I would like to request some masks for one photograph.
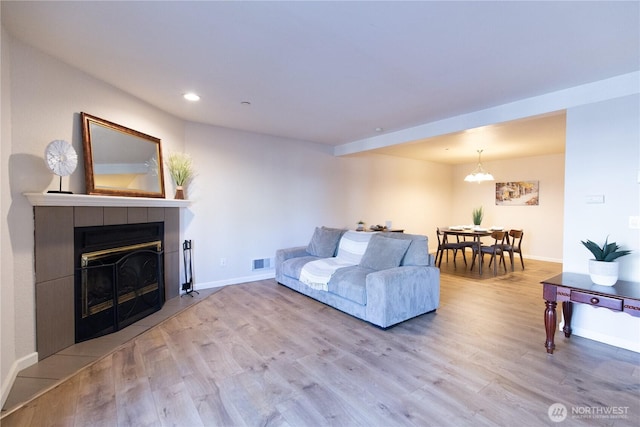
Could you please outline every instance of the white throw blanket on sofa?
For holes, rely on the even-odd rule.
[[[300,281],[305,284],[314,289],[326,291],[328,290],[328,283],[335,271],[340,268],[350,266],[354,264],[346,260],[336,257],[332,257],[309,262],[303,266],[300,275]]]
[[[358,265],[367,248],[370,238],[375,233],[348,231],[341,238],[339,243],[336,257],[322,259],[309,262],[302,267],[299,280],[314,289],[328,291],[328,283],[337,269],[354,265]]]

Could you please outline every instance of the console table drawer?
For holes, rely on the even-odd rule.
[[[611,297],[591,294],[573,290],[571,290],[570,300],[573,301],[599,307],[604,307],[609,309],[618,311],[622,311],[623,305],[623,300],[618,298]]]

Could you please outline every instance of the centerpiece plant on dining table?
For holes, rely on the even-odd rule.
[[[474,226],[479,227],[481,224],[483,217],[483,210],[482,206],[479,207],[474,209],[472,214]]]

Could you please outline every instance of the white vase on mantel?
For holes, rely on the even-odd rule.
[[[589,272],[592,282],[595,284],[603,286],[614,286],[618,279],[619,265],[617,261],[608,262],[602,261],[598,261],[594,259],[589,259]]]

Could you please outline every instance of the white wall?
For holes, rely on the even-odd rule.
[[[10,98],[10,67],[8,47],[9,43],[3,27],[0,34],[0,91],[1,95],[0,114],[0,142],[0,166],[0,211],[2,219],[0,226],[0,341],[2,344],[0,350],[0,381],[2,381],[2,399],[0,403],[4,403],[8,391],[6,385],[12,381],[18,368],[13,365],[16,360],[14,318],[13,253],[10,246],[8,215],[9,207],[11,202],[8,170],[7,166],[11,146],[5,142],[10,141],[11,129]]]
[[[34,360],[35,344],[35,299],[33,247],[33,209],[22,193],[44,191],[58,187],[57,178],[46,168],[43,158],[44,147],[53,139],[64,139],[70,141],[81,157],[82,151],[79,112],[84,111],[160,138],[165,150],[183,150],[184,122],[156,109],[137,99],[31,48],[13,39],[2,30],[2,121],[1,184],[2,235],[0,240],[2,252],[2,353],[1,365],[3,398],[13,374],[23,361]],[[77,193],[84,193],[84,169],[81,164],[69,178],[63,178],[63,187]],[[169,195],[173,189],[167,179]]]
[[[337,158],[330,154],[330,147],[199,124],[187,124],[186,150],[192,156],[197,175],[187,190],[192,204],[184,218],[185,238],[193,241],[195,287],[209,287],[273,276],[273,270],[252,272],[251,261],[258,258],[273,258],[277,249],[308,244],[315,226],[323,225],[336,227],[355,228],[358,220],[362,219],[370,225],[391,220],[395,226],[415,233],[432,234],[436,223],[449,215],[450,181],[450,167],[427,162],[372,155]],[[220,258],[226,259],[226,265],[220,266]]]
[[[251,259],[274,257],[275,248],[305,243],[313,231],[312,225],[344,226],[344,208],[337,191],[339,184],[339,163],[319,144],[301,143],[279,138],[199,124],[188,124],[186,135],[186,151],[192,156],[197,175],[187,188],[187,197],[194,202],[185,216],[185,238],[193,240],[195,287],[222,285],[250,279],[252,274],[273,275],[273,270],[252,272]],[[226,258],[226,266],[220,266],[220,258]]]
[[[17,173],[12,188],[18,197],[25,191],[40,191],[58,188],[58,178],[49,172],[43,161],[44,148],[52,139],[64,139],[72,143],[79,156],[79,166],[69,178],[63,178],[63,189],[67,188],[76,193],[85,193],[84,168],[82,164],[82,140],[79,114],[83,111],[162,139],[163,152],[182,151],[184,144],[184,122],[172,116],[154,108],[138,99],[30,47],[14,39],[11,50],[12,74],[13,146],[14,157],[10,165],[18,171],[30,170],[31,174]],[[166,193],[171,194],[171,182],[166,173],[165,182],[169,184]]]
[[[631,255],[619,258],[621,279],[640,282],[640,230],[628,228],[628,217],[640,215],[640,185],[638,181],[640,172],[640,94],[568,109],[567,114],[565,224],[564,234],[563,271],[588,274],[588,260],[593,256],[581,245],[580,240],[589,239],[602,244],[606,237],[625,248],[634,251]],[[575,334],[631,349],[640,352],[640,319],[605,309],[575,304],[572,325]],[[587,204],[584,198],[589,195],[604,195],[605,204]]]
[[[556,262],[562,262],[562,245],[564,201],[564,154],[511,159],[503,161],[483,162],[483,167],[494,175],[495,182],[469,183],[464,181],[464,177],[476,167],[477,163],[455,166],[453,176],[453,203],[452,216],[445,225],[472,224],[472,210],[479,206],[483,207],[484,214],[483,225],[487,227],[501,226],[507,229],[518,228],[525,230],[522,242],[523,255],[527,258]],[[495,188],[496,182],[522,181],[538,180],[540,189],[538,206],[508,206],[495,204]]]

